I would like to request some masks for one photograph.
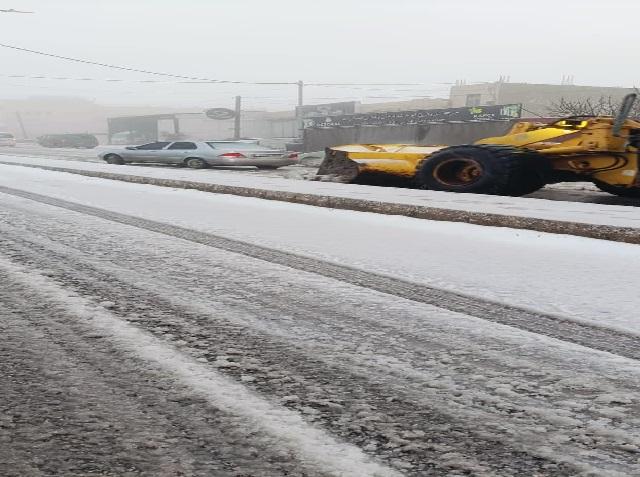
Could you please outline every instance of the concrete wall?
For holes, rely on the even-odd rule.
[[[428,145],[448,145],[467,144],[482,138],[506,134],[513,122],[505,121],[486,121],[488,122],[438,124],[419,126],[398,126],[331,128],[305,129],[304,151],[310,152],[322,150],[327,147],[349,144],[368,143],[378,144],[385,143],[417,144]]]

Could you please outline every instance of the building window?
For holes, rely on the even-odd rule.
[[[481,94],[467,94],[466,97],[466,106],[469,107],[479,106],[481,103]]]

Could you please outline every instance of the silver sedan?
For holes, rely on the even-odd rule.
[[[98,155],[99,158],[110,164],[144,163],[176,164],[195,169],[200,169],[212,166],[255,166],[266,170],[299,163],[298,154],[264,147],[256,143],[237,141],[210,141],[198,142],[180,141],[178,142],[155,142],[137,146],[129,146],[122,148],[103,148]]]

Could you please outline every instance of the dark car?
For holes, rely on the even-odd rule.
[[[88,134],[51,134],[39,137],[37,140],[40,145],[44,147],[57,148],[55,147],[82,148],[95,148],[99,143],[95,136]]]

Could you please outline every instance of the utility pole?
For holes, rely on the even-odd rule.
[[[16,111],[15,114],[23,136],[23,139],[27,139],[27,132],[21,115],[19,111]]]
[[[298,131],[298,137],[301,141],[303,139],[304,125],[303,107],[304,103],[304,83],[301,79],[296,83],[298,88],[298,106],[296,110],[296,116]]]
[[[235,96],[235,105],[234,128],[234,140],[239,140],[241,137],[241,96]]]

